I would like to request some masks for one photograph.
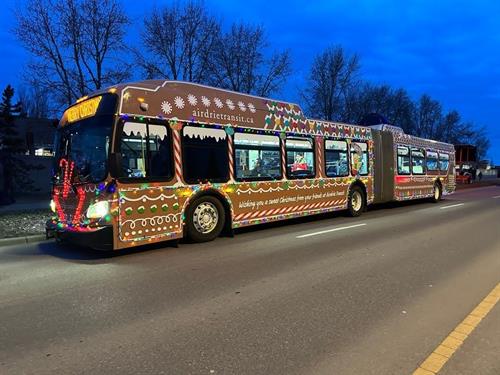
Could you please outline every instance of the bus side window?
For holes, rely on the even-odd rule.
[[[401,175],[409,175],[410,173],[410,156],[408,147],[398,146],[397,149],[397,162],[398,174]]]
[[[285,143],[286,153],[286,161],[287,163],[286,170],[288,178],[313,178],[315,175],[315,169],[313,141],[311,138],[301,137],[291,137],[286,139]]]
[[[347,142],[344,140],[330,140],[326,139],[325,142],[325,171],[327,177],[334,177],[347,176],[349,173],[349,168],[347,146]]]
[[[152,124],[148,124],[149,138],[149,153],[150,171],[149,176],[156,177],[171,178],[173,175],[173,167],[170,143],[168,135],[168,129],[166,125]]]
[[[189,183],[222,182],[226,182],[229,178],[229,167],[228,152],[227,135],[224,129],[219,129],[208,127],[190,126],[183,126],[182,149],[184,180]]]
[[[439,169],[438,166],[438,154],[435,152],[431,151],[427,151],[426,156],[426,166],[428,171],[436,171]]]
[[[420,149],[412,149],[411,152],[411,160],[412,174],[424,174],[425,172],[424,166],[425,164],[425,158],[424,151]]]
[[[139,178],[146,177],[147,134],[146,124],[142,123],[136,123],[126,122],[123,126],[121,141],[122,167],[123,168],[122,175],[123,177],[134,178]]]
[[[236,132],[234,135],[235,157],[235,166],[236,180],[240,181],[245,180],[260,180],[281,179],[281,163],[280,140],[278,136],[270,135],[264,135]]]
[[[449,156],[448,154],[440,153],[439,156],[439,167],[440,171],[442,171],[447,172],[449,167]]]
[[[351,142],[351,171],[355,176],[356,174],[363,175],[369,175],[368,164],[368,148],[367,143],[363,142]]]

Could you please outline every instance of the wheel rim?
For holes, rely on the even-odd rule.
[[[201,233],[206,234],[211,232],[215,229],[217,225],[219,220],[219,216],[218,211],[214,204],[207,202],[203,202],[198,205],[195,209],[193,213],[193,223],[196,230]]]
[[[360,192],[358,191],[354,191],[352,195],[351,202],[352,207],[354,211],[360,211],[360,210],[362,206],[362,197]]]
[[[438,200],[440,195],[439,189],[436,185],[434,188],[434,196],[435,200]]]

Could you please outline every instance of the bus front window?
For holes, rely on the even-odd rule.
[[[68,124],[58,130],[56,137],[56,153],[53,178],[56,185],[63,182],[65,170],[64,165],[66,165],[60,161],[64,159],[68,162],[73,162],[71,181],[75,183],[98,182],[106,178],[107,170],[107,160],[110,143],[111,131],[113,116],[97,116],[91,118]]]

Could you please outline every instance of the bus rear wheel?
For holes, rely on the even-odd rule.
[[[223,228],[225,220],[225,213],[224,208],[220,200],[212,196],[203,196],[196,199],[188,206],[186,213],[186,232],[188,239],[194,242],[205,242],[213,240],[219,236]]]
[[[365,199],[363,190],[358,186],[354,186],[349,190],[348,201],[348,214],[353,217],[360,216],[363,211],[365,207]]]
[[[433,189],[433,195],[431,199],[432,202],[437,203],[442,197],[442,193],[441,186],[439,183],[435,183]]]

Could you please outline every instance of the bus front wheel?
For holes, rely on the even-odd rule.
[[[355,217],[360,216],[363,211],[365,207],[365,199],[363,190],[358,186],[354,186],[349,190],[348,201],[348,212],[350,216]]]
[[[225,212],[222,203],[216,198],[212,196],[202,196],[202,197],[195,199],[188,207],[186,214],[186,232],[188,239],[194,242],[205,242],[214,240],[215,238],[219,236],[223,228],[225,219]]]

